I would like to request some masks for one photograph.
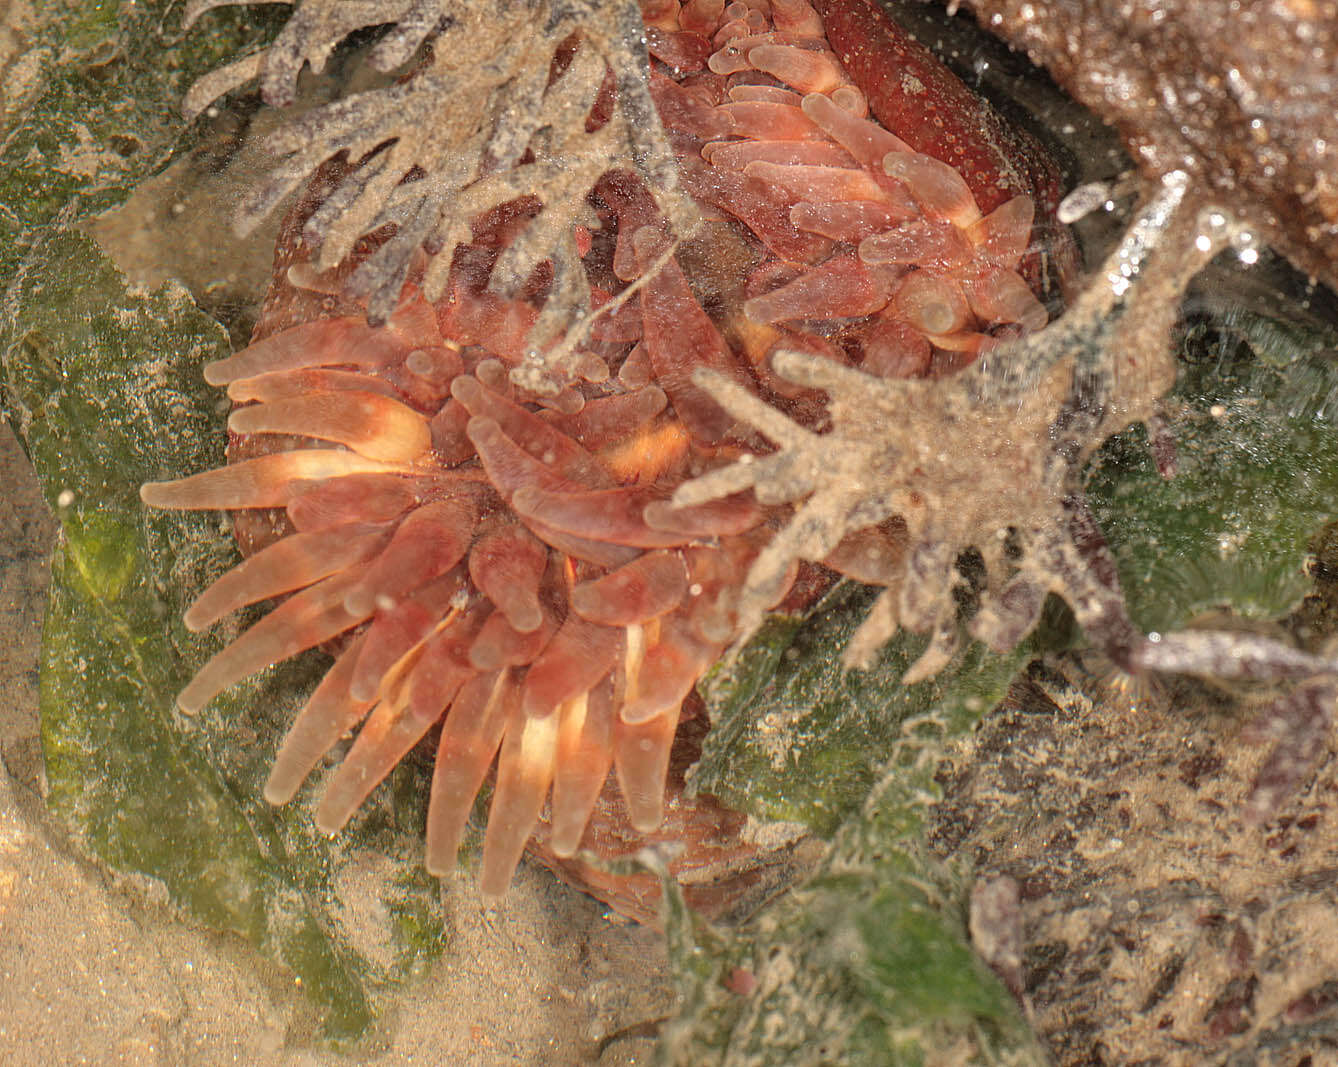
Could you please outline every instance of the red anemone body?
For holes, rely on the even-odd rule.
[[[947,375],[999,340],[1045,325],[1046,312],[1023,277],[1036,210],[1054,207],[1054,170],[1033,145],[998,133],[997,121],[960,83],[864,0],[665,1],[647,12],[652,91],[704,225],[676,246],[648,191],[629,172],[608,172],[589,198],[602,223],[582,245],[596,303],[636,291],[596,324],[579,376],[554,396],[529,393],[511,383],[544,296],[545,277],[514,299],[489,291],[490,269],[538,204],[515,200],[475,220],[473,242],[457,250],[448,297],[431,306],[410,281],[393,317],[374,327],[340,285],[377,236],[330,276],[314,276],[300,233],[327,190],[332,163],[286,220],[271,293],[251,347],[205,370],[234,400],[228,467],[143,489],[153,506],[234,510],[246,559],[201,596],[185,620],[195,630],[247,605],[276,598],[279,605],[205,665],[179,699],[191,711],[248,675],[313,646],[334,647],[336,660],[282,742],[265,796],[284,803],[352,730],[357,738],[325,780],[318,824],[339,829],[401,758],[427,737],[437,750],[425,846],[430,871],[451,871],[477,791],[496,768],[481,871],[485,892],[501,893],[537,825],[539,851],[641,918],[653,913],[654,889],[648,879],[607,880],[573,858],[582,846],[627,853],[655,834],[688,841],[674,868],[708,908],[760,880],[756,849],[739,841],[742,818],[682,792],[682,776],[704,729],[693,686],[737,636],[732,590],[788,512],[746,492],[699,508],[673,508],[668,499],[682,481],[767,446],[721,410],[692,378],[707,366],[817,427],[823,399],[776,378],[767,359],[776,348],[798,348],[884,376]],[[831,570],[878,582],[902,565],[900,530],[894,521],[850,537],[826,561]],[[884,63],[899,60],[929,91],[918,100],[892,87]],[[728,889],[701,884],[700,871],[724,868]],[[793,572],[774,590],[777,604],[792,593]]]

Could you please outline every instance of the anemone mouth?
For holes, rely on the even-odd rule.
[[[153,507],[231,510],[246,559],[201,595],[185,617],[199,630],[248,605],[274,600],[278,605],[206,664],[178,698],[192,712],[242,678],[317,645],[335,651],[336,661],[290,727],[264,795],[286,803],[349,732],[354,743],[326,777],[315,815],[320,829],[337,832],[401,758],[421,743],[436,747],[425,851],[430,872],[450,873],[476,796],[490,773],[495,782],[481,868],[484,892],[502,893],[537,824],[548,856],[569,870],[588,843],[666,833],[709,838],[688,827],[674,753],[705,723],[692,701],[695,683],[752,624],[753,614],[794,595],[798,564],[782,560],[743,613],[741,584],[768,556],[793,501],[751,482],[691,503],[675,492],[686,481],[771,450],[782,421],[818,427],[825,411],[823,392],[775,373],[772,356],[793,350],[880,377],[931,377],[951,373],[1003,337],[1043,325],[1047,314],[1023,277],[1039,191],[996,197],[998,182],[974,188],[954,169],[878,122],[879,96],[852,79],[805,0],[748,5],[662,4],[650,18],[651,90],[686,189],[716,218],[706,238],[682,239],[641,177],[617,169],[598,176],[571,231],[591,301],[606,308],[565,377],[530,375],[536,325],[569,294],[552,263],[501,293],[492,284],[545,216],[543,202],[525,193],[474,216],[438,299],[429,300],[429,255],[419,255],[391,311],[370,321],[356,285],[362,267],[397,239],[393,225],[362,238],[335,267],[313,259],[312,232],[357,164],[328,161],[282,226],[271,294],[251,345],[204,370],[231,398],[229,465],[141,491]],[[894,587],[907,564],[905,524],[884,515],[815,556],[830,570]],[[719,383],[777,412],[751,429],[705,382]],[[703,800],[706,824],[731,821]]]

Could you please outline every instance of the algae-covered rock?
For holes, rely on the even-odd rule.
[[[665,1051],[673,1063],[786,1064],[916,1064],[950,1053],[986,1062],[1039,1063],[1044,1061],[1009,993],[973,952],[965,925],[965,885],[960,874],[931,859],[923,849],[922,826],[937,790],[933,777],[946,743],[965,734],[1001,698],[1010,680],[1034,649],[1030,644],[1003,656],[972,644],[933,680],[906,687],[899,680],[923,649],[926,640],[902,633],[863,673],[843,670],[839,654],[868,607],[870,591],[844,584],[817,603],[807,619],[773,618],[733,664],[720,668],[707,687],[715,723],[692,779],[696,787],[762,818],[800,822],[833,840],[829,853],[808,882],[733,931],[709,930],[669,894],[669,945],[683,990],[684,1011],[669,1032]]]
[[[1270,315],[1239,307],[1189,327],[1182,345],[1181,382],[1166,403],[1166,431],[1177,455],[1174,477],[1163,477],[1156,469],[1143,429],[1133,429],[1111,441],[1093,464],[1087,488],[1092,507],[1119,563],[1123,588],[1134,620],[1149,632],[1179,629],[1204,612],[1221,608],[1253,619],[1275,619],[1292,610],[1311,585],[1306,565],[1314,536],[1338,514],[1338,364],[1333,347],[1338,335],[1321,321],[1288,313],[1283,303]]]
[[[417,847],[414,813],[370,813],[338,844],[325,841],[300,805],[275,814],[258,799],[281,722],[291,716],[303,669],[280,672],[188,721],[175,710],[174,694],[219,643],[187,633],[178,621],[187,601],[236,557],[219,516],[146,513],[137,496],[141,482],[218,464],[224,440],[223,413],[199,374],[203,363],[228,353],[227,335],[177,284],[150,291],[132,286],[77,226],[94,213],[124,201],[132,187],[194,142],[177,112],[184,87],[265,28],[264,20],[225,17],[213,34],[179,39],[173,3],[45,5],[30,34],[21,83],[4,101],[5,138],[0,153],[0,275],[7,279],[0,319],[0,409],[18,433],[61,524],[44,639],[40,695],[48,802],[81,847],[117,874],[168,900],[192,920],[242,937],[290,968],[319,1011],[323,1033],[334,1040],[358,1037],[373,1019],[373,992],[442,951],[443,927],[434,884],[419,874]],[[368,891],[354,876],[376,854],[379,881]]]
[[[45,629],[40,697],[49,804],[87,850],[118,873],[148,879],[195,920],[240,936],[292,967],[324,1013],[329,1037],[356,1037],[371,1020],[367,980],[388,977],[352,951],[338,920],[339,896],[329,890],[344,855],[323,840],[300,810],[275,816],[259,800],[266,762],[255,753],[273,745],[273,728],[257,710],[261,687],[220,704],[196,721],[185,720],[175,708],[175,694],[216,643],[189,635],[178,621],[188,594],[227,566],[235,550],[216,517],[147,515],[138,500],[137,485],[162,471],[203,465],[220,450],[222,438],[213,399],[197,378],[200,362],[228,351],[221,329],[179,290],[133,294],[89,239],[68,230],[39,243],[43,270],[23,273],[11,295],[17,305],[6,333],[7,395],[46,492],[63,523]],[[295,678],[270,680],[266,714],[284,715]]]
[[[182,36],[179,26],[179,5],[163,0],[119,4],[56,0],[43,4],[25,29],[21,60],[8,68],[0,120],[4,133],[0,149],[0,278],[8,278],[45,227],[65,226],[121,203],[136,182],[158,171],[195,140],[181,120],[179,102],[190,82],[267,31],[273,20],[223,13],[211,35]]]

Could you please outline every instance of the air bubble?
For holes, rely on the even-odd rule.
[[[1066,195],[1058,206],[1057,217],[1061,223],[1070,224],[1079,220],[1098,208],[1104,202],[1109,206],[1110,186],[1105,182],[1090,182],[1078,186]]]
[[[1236,230],[1230,234],[1229,241],[1232,248],[1236,251],[1241,262],[1246,265],[1253,265],[1259,260],[1259,254],[1258,237],[1254,231],[1241,228]]]

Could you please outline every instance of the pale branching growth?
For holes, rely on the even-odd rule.
[[[279,164],[239,212],[238,228],[248,232],[329,159],[341,153],[359,165],[346,175],[309,222],[303,237],[318,250],[316,269],[328,270],[346,258],[361,236],[394,232],[359,266],[349,281],[350,295],[367,300],[370,320],[383,321],[394,308],[411,267],[427,259],[422,285],[431,301],[445,294],[454,249],[471,237],[471,222],[490,208],[532,196],[539,210],[494,265],[489,288],[508,297],[521,292],[544,260],[552,264],[552,283],[529,342],[536,355],[520,370],[528,387],[553,392],[581,363],[580,344],[592,318],[589,288],[576,243],[575,224],[595,222],[586,198],[602,173],[618,167],[638,173],[679,237],[693,229],[696,209],[680,189],[675,162],[651,99],[641,13],[635,0],[517,0],[499,5],[473,0],[304,0],[271,46],[201,79],[186,97],[185,110],[191,116],[225,93],[255,78],[266,102],[281,106],[294,100],[297,76],[306,65],[319,72],[336,46],[356,29],[387,27],[370,54],[370,64],[386,73],[410,66],[397,84],[338,100],[286,125],[268,142]],[[187,25],[210,9],[249,0],[196,0],[187,8]]]
[[[860,664],[901,626],[933,635],[931,646],[907,677],[913,681],[937,672],[951,656],[957,639],[958,596],[968,580],[958,569],[958,556],[973,547],[983,556],[989,583],[972,628],[995,647],[1010,648],[1029,630],[1052,583],[1031,562],[1034,557],[1052,555],[1053,529],[1062,523],[1064,486],[1052,478],[1047,429],[1059,414],[1067,395],[1067,368],[1055,367],[1018,405],[976,406],[968,377],[949,382],[881,379],[794,351],[773,356],[774,370],[791,381],[827,392],[833,428],[823,435],[806,431],[737,386],[703,371],[698,379],[734,417],[752,425],[779,447],[774,454],[733,464],[684,485],[675,496],[676,504],[697,504],[751,488],[763,503],[798,503],[794,516],[755,561],[738,605],[742,627],[755,629],[794,560],[823,561],[850,532],[899,515],[908,528],[908,549],[899,587],[890,588],[848,652],[849,660]]]
[[[905,558],[846,652],[847,664],[862,667],[899,628],[930,636],[929,647],[907,673],[907,683],[929,678],[952,659],[962,630],[1000,652],[1014,647],[1037,623],[1047,594],[1063,596],[1090,639],[1126,669],[1191,673],[1221,678],[1334,676],[1338,661],[1304,655],[1265,638],[1244,645],[1235,634],[1143,636],[1129,620],[1111,556],[1082,498],[1081,465],[1109,435],[1150,414],[1175,377],[1167,332],[1188,279],[1231,237],[1226,213],[1187,205],[1185,174],[1171,174],[1081,296],[1058,323],[997,351],[951,380],[885,380],[799,352],[777,352],[772,366],[782,377],[828,394],[832,428],[823,434],[806,430],[741,387],[705,370],[696,379],[736,419],[755,428],[777,447],[771,455],[744,458],[680,486],[673,500],[680,506],[697,505],[751,488],[761,503],[796,505],[790,520],[754,562],[736,606],[745,638],[755,629],[795,560],[822,561],[850,534],[895,516],[906,524]]]
[[[377,69],[388,72],[407,61],[445,17],[445,0],[306,0],[271,45],[201,78],[191,89],[182,105],[187,118],[194,117],[214,100],[256,78],[265,103],[279,108],[294,102],[298,77],[305,65],[320,73],[337,45],[356,30],[390,23],[396,30],[384,40],[371,59]],[[251,6],[254,2],[289,3],[293,0],[190,0],[182,24],[189,29],[201,15],[218,7]]]

